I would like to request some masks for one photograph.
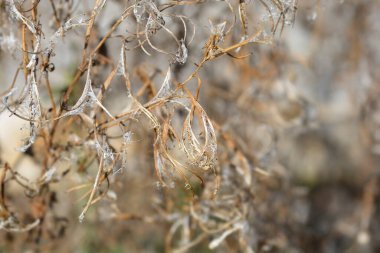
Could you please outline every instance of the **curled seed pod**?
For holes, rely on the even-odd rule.
[[[46,70],[49,72],[53,72],[55,69],[55,65],[53,63],[49,63],[46,67]]]

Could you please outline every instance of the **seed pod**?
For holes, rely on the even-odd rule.
[[[46,67],[46,70],[49,72],[53,72],[55,69],[55,65],[53,63],[49,63]]]

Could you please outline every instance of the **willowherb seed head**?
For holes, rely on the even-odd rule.
[[[188,56],[188,50],[186,46],[184,41],[181,38],[180,43],[180,45],[177,51],[176,56],[176,62],[180,63],[181,64],[185,64],[187,60]]]

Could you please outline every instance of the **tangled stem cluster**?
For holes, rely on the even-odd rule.
[[[40,228],[39,237],[42,237],[47,217],[55,212],[49,209],[52,184],[62,183],[69,174],[77,174],[83,179],[68,192],[88,189],[80,198],[86,200],[78,219],[85,222],[89,210],[98,202],[111,201],[115,205],[106,216],[113,219],[136,219],[149,223],[165,221],[171,223],[165,242],[166,249],[175,252],[185,252],[212,235],[208,248],[215,249],[231,234],[239,232],[242,236],[238,241],[239,247],[247,252],[253,252],[245,234],[248,230],[249,203],[242,201],[253,194],[252,183],[253,173],[267,174],[254,166],[254,162],[227,131],[209,116],[199,100],[199,95],[206,83],[201,77],[208,74],[204,69],[220,58],[235,61],[248,59],[261,44],[270,44],[275,36],[280,36],[284,26],[293,24],[297,8],[297,0],[227,1],[164,1],[144,0],[122,1],[24,1],[8,0],[2,2],[0,45],[3,50],[7,49],[19,63],[12,82],[1,94],[1,111],[25,122],[29,133],[18,150],[33,155],[40,169],[39,176],[35,181],[23,176],[14,165],[6,161],[1,162],[0,229],[7,231],[28,231]],[[158,216],[125,215],[116,207],[117,199],[111,189],[120,180],[118,175],[134,166],[128,153],[141,139],[148,144],[142,152],[148,155],[155,172],[158,187],[167,197],[160,200]],[[34,208],[32,221],[24,222],[6,198],[8,184],[15,182],[24,189]],[[63,45],[73,37],[81,50],[74,49],[78,61],[73,76],[65,80],[63,89],[57,91],[58,84],[54,74],[64,75],[64,63],[56,64],[64,55]],[[176,184],[185,190],[188,205],[177,210],[167,206],[173,196],[169,193]],[[233,161],[235,172],[225,172],[228,161]],[[208,6],[213,6],[218,13],[202,11]],[[173,239],[181,229],[182,238],[179,243]],[[107,27],[103,24],[104,20],[112,23]],[[113,10],[110,17],[109,4]],[[142,166],[139,170],[150,169]],[[159,79],[161,84],[156,88]]]

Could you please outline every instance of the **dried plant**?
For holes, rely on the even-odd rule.
[[[286,26],[294,26],[299,4],[297,0],[221,1],[172,1],[144,0],[120,1],[0,0],[0,57],[8,57],[17,66],[10,84],[2,85],[0,113],[24,122],[23,130],[25,136],[17,149],[23,155],[9,161],[3,156],[0,161],[0,229],[12,240],[22,242],[21,251],[29,248],[49,252],[71,235],[64,231],[96,224],[100,234],[105,224],[121,221],[150,227],[147,231],[158,235],[157,249],[150,251],[181,252],[200,252],[207,249],[223,252],[262,252],[274,249],[296,252],[297,244],[291,235],[300,229],[302,223],[292,211],[293,206],[305,203],[305,197],[291,185],[278,152],[278,137],[291,132],[301,132],[314,126],[313,103],[296,87],[290,74],[295,66],[303,69],[307,63],[287,55],[285,47],[280,46]],[[38,176],[27,177],[19,161],[28,155],[32,160]],[[103,238],[105,245],[116,245],[127,226],[120,226],[113,231],[114,239]],[[128,242],[123,246],[140,251],[141,243]],[[131,238],[139,238],[142,232],[137,229],[131,233]],[[364,197],[371,207],[374,200],[374,194]],[[276,228],[264,225],[270,219],[275,219]],[[370,182],[368,192],[374,192],[377,181]],[[287,220],[295,226],[287,229]],[[13,232],[23,232],[19,237]],[[11,245],[6,249],[18,249]]]

